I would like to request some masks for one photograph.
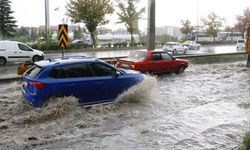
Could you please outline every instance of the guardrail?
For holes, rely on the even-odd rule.
[[[193,59],[194,62],[194,60],[196,61],[200,59],[201,60],[206,60],[203,58],[207,58],[205,59],[208,60],[211,58],[214,58],[210,60],[210,62],[218,62],[218,58],[220,57],[224,57],[222,58],[225,59],[225,57],[228,57],[230,59],[231,56],[235,57],[238,56],[246,57],[247,59],[247,53],[245,52],[238,52],[234,53],[230,53],[214,54],[207,54],[191,55],[186,55],[174,56],[175,58],[179,58],[191,60],[191,64]],[[105,61],[111,64],[116,64],[116,62],[120,59],[125,58],[127,57],[114,57],[110,58],[98,58]],[[0,83],[4,82],[8,82],[20,80],[22,76],[18,76],[18,75],[14,77],[0,78]],[[208,61],[204,61],[207,62],[209,63],[209,61]],[[222,62],[223,60],[222,61],[219,62]],[[232,61],[234,61],[233,59]]]

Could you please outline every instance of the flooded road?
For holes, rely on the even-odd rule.
[[[24,103],[20,93],[20,83],[16,82],[9,84],[1,84],[0,87],[0,145],[1,149],[90,149],[97,150],[102,149],[109,150],[132,149],[140,150],[169,149],[191,149],[236,149],[240,144],[243,136],[246,131],[250,130],[249,118],[250,110],[250,69],[245,68],[245,62],[238,62],[236,63],[231,63],[203,65],[190,65],[187,69],[185,73],[180,75],[172,74],[155,77],[147,77],[143,82],[124,93],[113,104],[92,106],[91,108],[86,108],[77,104],[75,98],[71,97],[58,99],[50,99],[50,101],[45,107],[34,109]]]

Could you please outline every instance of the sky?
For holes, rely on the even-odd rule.
[[[189,19],[194,26],[198,24],[201,25],[200,18],[206,18],[209,13],[213,12],[219,16],[225,18],[224,26],[233,26],[235,23],[237,15],[243,15],[243,10],[250,6],[250,0],[155,0],[156,4],[156,27],[165,26],[174,26],[181,27],[180,21],[183,20]],[[12,11],[14,11],[13,15],[17,21],[17,24],[20,28],[21,26],[28,27],[37,27],[45,24],[45,11],[44,0],[10,0],[11,2]],[[50,26],[56,26],[66,20],[71,20],[65,15],[66,11],[65,7],[69,0],[49,0],[50,18]],[[113,29],[124,28],[123,24],[116,24],[118,16],[115,13],[111,16],[107,16],[110,20],[109,24],[104,26]],[[139,20],[139,29],[144,30],[147,26],[147,12],[143,15],[143,19]],[[139,4],[138,8],[145,7],[147,11],[148,0],[142,0]],[[70,21],[66,22],[70,25]],[[59,8],[56,10],[54,9]],[[117,7],[114,8],[117,9]]]

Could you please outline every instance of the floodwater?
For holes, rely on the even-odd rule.
[[[58,99],[50,99],[48,104],[44,107],[35,109],[30,107],[24,102],[20,93],[20,89],[21,83],[0,84],[0,149],[55,149],[118,150],[123,149],[150,150],[158,149],[162,150],[175,149],[179,150],[208,149],[236,149],[241,144],[244,133],[250,129],[249,123],[250,105],[250,69],[245,68],[245,62],[232,63],[199,65],[190,65],[187,69],[184,74],[179,75],[173,74],[164,75],[156,77],[148,77],[142,82],[121,95],[117,99],[115,103],[104,105],[98,105],[88,108],[77,105],[75,97],[70,97]]]

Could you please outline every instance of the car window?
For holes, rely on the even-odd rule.
[[[172,58],[169,54],[165,53],[161,53],[162,59],[165,60],[172,60]]]
[[[161,55],[160,53],[152,53],[150,59],[150,60],[154,61],[158,60],[162,60]]]
[[[34,78],[42,71],[42,68],[35,65],[29,69],[26,73],[29,77]]]
[[[64,70],[65,69],[67,73],[69,78],[87,77],[92,77],[93,75],[92,70],[90,68],[88,63],[81,63],[79,64],[75,64],[64,66]]]
[[[105,64],[102,63],[98,63],[97,62],[90,64],[90,65],[93,71],[95,76],[112,76],[114,75],[116,70],[115,70],[111,67]]]
[[[32,49],[26,45],[22,44],[19,43],[18,46],[20,50],[27,51],[32,51]]]
[[[243,40],[238,40],[238,43],[245,43],[245,41]]]
[[[66,70],[62,67],[56,67],[52,68],[52,69],[49,73],[49,77],[56,78],[67,78],[68,76]]]

